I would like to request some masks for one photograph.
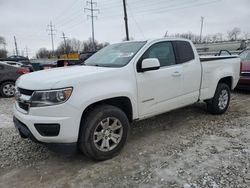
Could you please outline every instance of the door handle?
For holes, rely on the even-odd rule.
[[[182,75],[181,74],[179,71],[175,71],[172,75],[173,77],[177,77]]]

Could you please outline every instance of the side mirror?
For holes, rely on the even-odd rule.
[[[160,68],[160,63],[158,59],[156,58],[146,58],[148,59],[144,59],[141,64],[141,68],[137,71],[140,72],[144,72],[148,71],[157,70]]]

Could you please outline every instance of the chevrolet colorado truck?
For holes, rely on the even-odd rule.
[[[88,157],[95,160],[103,160],[111,158],[119,153],[124,146],[127,139],[131,122],[141,120],[198,102],[206,102],[208,111],[213,114],[223,114],[228,108],[230,101],[230,93],[238,83],[240,72],[240,60],[237,56],[199,57],[191,41],[183,39],[164,39],[126,42],[110,45],[101,50],[85,61],[83,65],[79,66],[58,68],[36,72],[22,76],[17,80],[14,110],[14,123],[22,138],[29,138],[36,142],[45,144],[52,149],[66,153],[75,151],[79,149]]]

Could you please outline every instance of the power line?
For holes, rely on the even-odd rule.
[[[53,32],[56,32],[55,27],[52,23],[52,20],[49,25],[47,27],[47,33],[48,31],[50,36],[51,36],[52,48],[52,52],[54,55],[54,37],[55,33]]]
[[[59,22],[62,21],[66,20],[62,17],[68,17],[69,10],[72,10],[75,5],[76,5],[79,0],[75,0],[74,2],[71,2],[71,4],[67,5],[67,8],[66,6],[64,10],[63,8],[63,11],[55,17],[54,16],[54,20],[57,22],[58,20]]]
[[[138,9],[136,10],[136,14],[141,13],[147,13],[142,15],[146,15],[148,13],[162,13],[167,11],[176,10],[187,8],[191,8],[204,5],[211,4],[219,1],[220,0],[208,1],[202,2],[198,2],[194,0],[193,0],[178,4],[165,4],[160,7],[158,7],[148,6],[151,8],[147,9]],[[130,7],[133,8],[133,6]]]
[[[136,20],[132,10],[131,9],[129,5],[127,5],[130,14],[135,23],[135,24],[137,27],[139,31],[142,35],[144,39],[146,38],[142,29],[139,24]]]
[[[97,2],[93,2],[93,0],[89,0],[91,1],[87,1],[87,6],[90,5],[90,7],[86,7],[85,6],[84,11],[90,11],[90,15],[87,15],[87,18],[90,17],[92,22],[92,39],[93,47],[93,51],[95,51],[95,37],[94,22],[94,18],[98,19],[97,18],[97,16],[93,14],[96,12],[100,12],[100,10],[99,9],[95,9],[94,6],[94,5],[97,6]]]

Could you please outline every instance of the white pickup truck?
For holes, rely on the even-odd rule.
[[[158,39],[158,40],[126,42],[110,45],[89,58],[82,66],[66,67],[36,72],[21,76],[16,83],[16,100],[14,108],[14,123],[21,136],[46,145],[54,150],[66,152],[73,152],[78,148],[87,156],[96,160],[103,160],[108,159],[118,154],[126,142],[131,122],[141,120],[198,102],[206,102],[208,111],[213,114],[222,114],[228,109],[230,98],[230,91],[234,89],[239,79],[240,65],[240,59],[233,56],[199,58],[194,46],[189,40],[179,39]]]

